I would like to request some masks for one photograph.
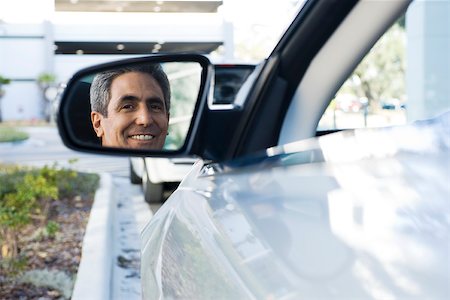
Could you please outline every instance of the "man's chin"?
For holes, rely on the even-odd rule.
[[[161,150],[162,148],[163,147],[159,145],[156,139],[148,140],[140,140],[128,139],[128,144],[127,142],[128,148],[134,149],[153,150]]]

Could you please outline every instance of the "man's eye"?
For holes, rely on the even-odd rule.
[[[162,105],[157,104],[153,104],[149,106],[151,107],[150,108],[154,111],[159,111],[163,110],[163,109]]]
[[[122,109],[126,110],[130,110],[134,108],[135,107],[131,104],[126,104],[122,106]]]

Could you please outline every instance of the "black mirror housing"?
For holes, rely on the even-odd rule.
[[[57,120],[57,124],[62,140],[67,147],[74,150],[85,152],[110,154],[114,155],[137,156],[169,157],[194,155],[193,146],[195,135],[201,121],[202,113],[207,105],[207,98],[214,72],[211,64],[205,56],[194,54],[157,54],[149,56],[122,60],[90,67],[79,71],[69,81],[61,99]],[[127,134],[134,137],[130,147],[126,146],[105,145],[104,139],[99,138],[99,133],[94,129],[90,101],[90,91],[93,78],[98,74],[128,68],[148,65],[162,65],[170,84],[171,93],[170,106],[170,113],[168,109],[168,137],[160,137],[165,140],[163,148],[151,147],[146,146],[158,140],[158,134],[165,135],[161,130],[148,126],[151,132],[146,133],[132,129],[123,130],[126,132],[135,131]],[[109,116],[109,123],[113,117]]]

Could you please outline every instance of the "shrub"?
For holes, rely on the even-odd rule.
[[[12,261],[19,258],[20,239],[20,231],[34,220],[40,221],[39,225],[47,237],[54,237],[59,228],[58,223],[48,220],[51,202],[66,198],[69,199],[79,195],[84,196],[89,196],[93,194],[97,188],[99,183],[99,176],[95,174],[78,173],[69,169],[58,169],[56,163],[51,167],[35,168],[12,166],[0,165],[0,236],[1,256]],[[11,264],[12,268],[14,268],[14,264]]]
[[[45,235],[49,237],[54,238],[56,234],[59,230],[59,224],[57,222],[53,221],[49,221],[45,227]]]
[[[47,202],[51,199],[56,199],[58,195],[57,187],[49,183],[46,177],[29,173],[18,171],[18,174],[11,173],[13,180],[8,180],[8,174],[0,174],[0,186],[3,186],[0,196],[0,236],[4,246],[5,244],[10,250],[4,252],[8,253],[7,257],[15,258],[18,254],[20,230],[25,226],[30,223],[33,213],[40,213],[41,210],[38,204],[38,200]],[[8,187],[6,181],[13,184]]]
[[[33,270],[25,272],[20,278],[19,282],[25,283],[29,283],[39,287],[49,287],[53,289],[57,290],[61,292],[65,299],[69,299],[71,296],[74,284],[74,280],[72,277],[61,271],[42,269],[44,270]]]
[[[0,142],[11,142],[22,141],[28,139],[29,135],[25,132],[16,129],[11,127],[0,127]]]

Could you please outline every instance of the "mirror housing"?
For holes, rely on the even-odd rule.
[[[207,58],[201,55],[193,54],[157,55],[128,59],[103,64],[83,69],[75,74],[68,83],[61,100],[57,118],[57,124],[62,139],[65,145],[71,149],[86,152],[133,156],[171,157],[193,155],[192,146],[194,138],[193,132],[196,132],[201,120],[202,112],[205,108],[210,85],[213,74],[213,67]],[[194,63],[200,66],[200,75],[197,95],[193,95],[193,100],[192,117],[187,118],[190,123],[185,134],[184,142],[175,149],[134,149],[123,147],[106,147],[102,146],[98,135],[94,129],[91,119],[90,90],[92,79],[95,75],[107,71],[141,65],[169,64],[170,63]]]

